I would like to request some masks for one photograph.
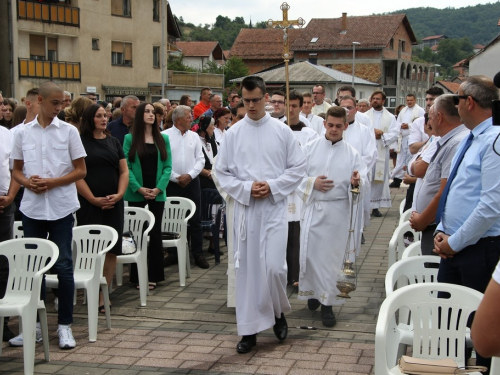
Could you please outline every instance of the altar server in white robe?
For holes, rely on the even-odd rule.
[[[362,192],[366,180],[366,167],[359,153],[342,138],[347,125],[346,112],[344,108],[336,106],[328,109],[325,124],[326,136],[307,144],[304,150],[307,162],[306,175],[297,190],[305,205],[301,226],[301,248],[299,290],[298,299],[308,300],[308,308],[315,311],[321,304],[321,316],[323,325],[330,327],[336,325],[336,319],[331,306],[343,304],[343,299],[336,297],[340,293],[336,285],[340,274],[349,233],[351,192],[352,187],[359,187]],[[353,252],[351,261],[355,261]]]
[[[367,180],[371,182],[371,175],[372,169],[377,160],[378,154],[373,130],[363,124],[358,122],[357,117],[358,112],[356,105],[355,98],[345,95],[339,101],[340,106],[347,110],[347,118],[348,126],[343,135],[343,139],[357,150],[365,164],[367,169]],[[356,248],[359,254],[361,239],[363,228],[369,225],[370,219],[370,198],[371,184],[365,184],[363,194],[364,196],[362,204],[358,205],[358,219],[356,223],[355,240]]]
[[[288,328],[284,314],[291,310],[286,291],[287,276],[286,249],[288,227],[287,218],[287,196],[293,192],[300,183],[305,172],[305,157],[290,128],[278,120],[271,118],[265,110],[266,87],[261,77],[251,76],[242,80],[242,98],[248,114],[228,131],[216,158],[215,169],[220,187],[235,201],[234,211],[233,234],[234,260],[236,276],[236,313],[238,334],[243,336],[236,349],[238,353],[248,353],[256,344],[256,334],[271,327],[279,340],[285,340]]]
[[[384,108],[386,95],[382,90],[377,90],[372,93],[370,100],[372,108],[365,113],[371,120],[373,124],[378,154],[378,158],[372,170],[371,199],[372,216],[381,217],[382,215],[378,208],[391,208],[391,199],[389,187],[389,178],[390,174],[389,159],[389,147],[393,142],[397,141],[399,130],[394,115]]]
[[[300,236],[300,221],[302,206],[302,202],[295,191],[288,196],[288,230],[287,253],[286,257],[288,270],[288,283],[297,286],[299,278]],[[309,142],[320,137],[311,127],[310,129],[302,120],[302,116],[300,116],[300,110],[303,104],[303,97],[301,93],[296,90],[291,90],[287,102],[289,106],[290,121],[287,120],[285,123],[290,126],[299,145],[303,148]]]

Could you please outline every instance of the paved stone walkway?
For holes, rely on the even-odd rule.
[[[78,346],[73,350],[65,351],[58,349],[58,339],[55,334],[57,317],[51,301],[47,302],[50,334],[50,362],[44,362],[42,344],[37,344],[35,373],[40,374],[113,375],[204,374],[298,374],[364,375],[373,374],[374,360],[374,335],[378,311],[385,296],[384,279],[387,268],[387,252],[388,244],[399,218],[399,205],[406,192],[406,188],[392,189],[393,206],[390,210],[382,209],[383,218],[373,218],[365,233],[366,242],[358,259],[358,286],[344,306],[334,308],[338,323],[331,329],[322,326],[319,312],[309,312],[304,302],[297,299],[297,289],[292,287],[288,289],[292,310],[287,316],[290,331],[286,342],[278,343],[271,329],[258,335],[256,349],[246,355],[236,354],[235,347],[238,340],[234,308],[226,308],[227,269],[227,255],[222,256],[220,265],[214,266],[213,257],[209,257],[210,269],[204,270],[194,267],[185,287],[179,287],[177,267],[165,268],[166,279],[148,296],[147,307],[139,307],[139,292],[128,283],[115,289],[111,295],[112,307],[112,330],[106,330],[104,316],[100,317],[97,343],[88,343],[87,306],[81,304],[81,293],[75,311],[75,321],[72,327]],[[9,347],[3,342],[0,363],[0,374],[23,374],[22,349]],[[16,333],[18,320],[14,318],[10,325]],[[301,326],[314,327],[314,330],[304,330]]]

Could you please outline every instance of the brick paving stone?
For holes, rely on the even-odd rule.
[[[196,353],[182,351],[174,359],[190,360],[195,361],[215,362],[219,360],[221,357],[221,355],[214,354]]]
[[[251,374],[255,374],[259,366],[247,365],[223,364],[219,363],[215,365],[210,369],[217,371],[221,371],[223,373],[234,373]]]
[[[128,357],[122,356],[114,356],[104,363],[109,364],[114,364],[125,365],[130,366],[135,364],[139,359],[140,358],[127,356]]]
[[[280,375],[284,375],[288,373],[290,369],[289,367],[281,367],[269,366],[265,365],[267,366],[261,366],[257,369],[256,374]]]
[[[172,359],[158,358],[142,358],[134,364],[136,366],[155,367],[159,367],[174,368],[178,367],[185,361]]]
[[[172,359],[177,356],[180,352],[179,351],[159,350],[152,350],[144,357],[147,358],[161,358]]]

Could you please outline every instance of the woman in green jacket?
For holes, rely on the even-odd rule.
[[[131,133],[125,136],[123,148],[129,169],[129,184],[124,197],[130,207],[139,207],[144,208],[147,204],[149,209],[155,217],[155,223],[150,233],[150,240],[148,250],[148,266],[149,290],[156,289],[156,283],[164,281],[163,255],[161,231],[161,225],[166,195],[166,188],[171,174],[172,162],[169,139],[168,135],[161,134],[157,123],[153,105],[149,103],[142,103],[137,108],[134,123],[131,129]],[[136,264],[131,264],[130,275],[130,282],[137,283],[138,279]]]

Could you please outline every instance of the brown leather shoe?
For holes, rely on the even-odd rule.
[[[202,254],[195,256],[195,264],[199,267],[203,269],[207,269],[209,268],[209,264]]]

